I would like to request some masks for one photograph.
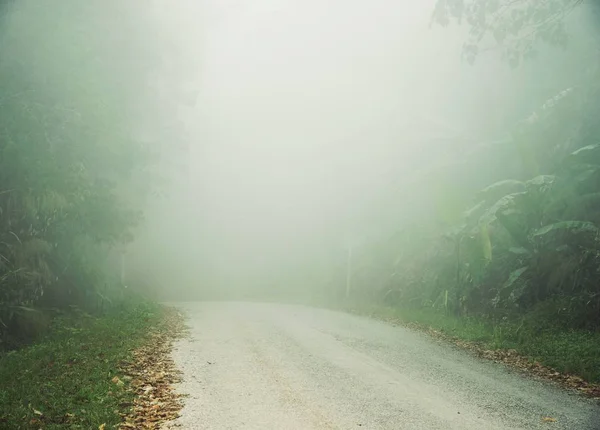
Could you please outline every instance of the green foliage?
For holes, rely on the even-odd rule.
[[[439,216],[437,221],[445,221],[438,235],[421,237],[420,243],[399,241],[389,257],[396,258],[391,284],[381,285],[381,303],[436,310],[446,315],[483,318],[495,323],[512,323],[548,304],[549,308],[544,317],[549,320],[561,320],[563,329],[600,330],[600,231],[600,157],[597,144],[590,141],[590,134],[580,132],[588,125],[588,117],[581,114],[593,106],[581,99],[577,90],[562,90],[547,101],[531,116],[515,125],[504,146],[512,152],[512,158],[521,165],[516,171],[506,164],[503,178],[486,184],[484,177],[473,175],[479,186],[479,191],[462,186],[462,215],[454,218]],[[478,162],[467,160],[452,170],[452,163],[446,166],[443,178],[464,177],[479,170]],[[445,193],[433,188],[422,187],[420,191],[435,204],[436,214],[444,214],[444,201],[438,198]],[[434,227],[421,226],[421,230],[437,231]],[[455,199],[449,211],[457,213]],[[470,204],[464,195],[470,192]]]
[[[105,54],[115,47],[102,29],[95,7],[67,0],[52,10],[56,22],[46,16],[47,10],[36,2],[23,0],[9,15],[3,16],[3,26],[0,32],[0,220],[0,349],[7,346],[7,338],[19,334],[18,314],[22,308],[81,306],[98,310],[104,309],[112,294],[121,287],[115,274],[120,271],[115,256],[132,238],[132,230],[141,220],[140,205],[144,192],[131,193],[132,177],[150,163],[150,150],[130,137],[135,114],[131,96],[143,94],[131,77],[137,69],[119,72],[120,64],[107,64]],[[105,2],[101,13],[115,9],[117,3]],[[89,28],[81,28],[83,22],[91,23]]]
[[[575,373],[591,381],[600,381],[600,129],[597,118],[600,111],[600,65],[596,43],[583,43],[584,52],[561,79],[550,78],[543,95],[529,96],[538,89],[539,71],[555,70],[556,60],[537,63],[532,79],[522,90],[528,105],[539,107],[506,125],[499,139],[492,136],[482,143],[463,142],[471,149],[450,154],[446,163],[433,160],[406,184],[400,201],[410,215],[391,237],[368,244],[355,251],[353,266],[361,269],[361,281],[354,283],[350,300],[361,312],[432,328],[461,339],[483,343],[488,348],[512,348],[560,371]],[[485,49],[490,38],[495,39],[506,60],[517,66],[543,43],[562,46],[567,40],[565,16],[584,2],[578,0],[524,1],[497,0],[438,0],[433,19],[447,25],[452,19],[465,20],[472,31],[465,47],[466,58],[472,60]],[[600,12],[597,3],[587,2],[588,11]],[[585,72],[575,70],[581,63]],[[336,288],[341,291],[341,275]]]
[[[574,9],[582,4],[584,0],[551,0],[542,2],[522,0],[438,0],[431,20],[446,27],[453,19],[460,23],[465,22],[469,25],[469,39],[463,47],[463,55],[467,61],[474,62],[477,56],[482,50],[496,48],[501,50],[501,55],[514,67],[518,66],[523,60],[535,57],[541,43],[564,47],[568,40],[568,34],[565,27],[564,18]]]

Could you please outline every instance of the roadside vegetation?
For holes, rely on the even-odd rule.
[[[397,199],[411,216],[395,234],[353,248],[350,295],[345,300],[366,311],[425,326],[463,340],[478,342],[486,349],[516,350],[528,359],[593,382],[600,382],[600,129],[597,119],[600,112],[600,71],[598,33],[573,41],[568,30],[582,20],[600,16],[597,5],[579,1],[528,2],[439,1],[433,17],[434,24],[450,25],[460,19],[471,29],[463,50],[465,60],[476,64],[482,55],[499,55],[520,79],[519,102],[512,108],[490,106],[490,116],[498,118],[494,131],[475,139],[458,138],[450,156],[446,153],[426,164]],[[347,293],[349,286],[338,276],[338,297]],[[525,105],[532,106],[529,110],[518,112]],[[553,70],[543,77],[540,70]],[[588,53],[582,63],[580,53]]]
[[[163,421],[176,417],[181,405],[171,386],[178,378],[169,354],[172,342],[183,333],[183,319],[176,311],[143,300],[136,296],[99,317],[77,311],[59,314],[52,321],[48,333],[31,345],[0,355],[0,378],[3,382],[0,392],[0,428],[21,429],[49,429],[68,428],[79,429],[158,428]]]
[[[451,343],[481,358],[506,364],[526,374],[552,380],[567,388],[576,390],[589,397],[600,398],[600,377],[598,357],[600,350],[600,333],[596,331],[584,331],[566,330],[560,327],[547,327],[547,320],[542,320],[531,326],[526,325],[527,316],[519,322],[507,322],[497,323],[483,318],[448,315],[429,308],[414,308],[393,307],[382,305],[355,305],[346,307],[344,310],[412,328],[425,333],[436,339]]]
[[[132,96],[143,91],[136,84],[136,64],[131,64],[131,70],[118,76],[111,70],[118,65],[92,61],[99,52],[113,48],[111,41],[103,38],[101,14],[93,19],[87,32],[78,33],[79,18],[97,13],[88,7],[74,8],[74,2],[66,2],[51,10],[63,32],[45,38],[52,25],[46,10],[29,1],[2,2],[0,10],[0,50],[3,59],[0,65],[0,246],[0,350],[10,349],[32,340],[46,331],[55,313],[75,307],[90,313],[102,314],[121,302],[126,293],[122,271],[122,255],[142,217],[144,198],[157,182],[151,174],[153,151],[132,136],[130,131],[135,103]],[[114,2],[107,2],[103,7],[102,14],[118,8]],[[71,43],[72,34],[79,34],[77,44]],[[23,38],[24,28],[36,28]],[[77,71],[73,77],[66,75],[71,71]],[[20,67],[28,69],[28,73],[22,73]]]
[[[147,51],[134,49],[143,41],[144,17],[136,13],[137,33],[111,23],[114,16],[126,16],[128,7],[120,2],[103,1],[101,7],[70,0],[48,7],[31,0],[0,2],[0,285],[0,428],[14,429],[67,428],[95,429],[114,428],[121,423],[142,422],[131,410],[141,396],[125,373],[135,375],[136,359],[145,353],[146,378],[165,363],[165,345],[176,336],[167,325],[169,312],[141,296],[135,282],[128,286],[123,257],[142,220],[147,196],[160,190],[156,171],[158,146],[150,146],[135,134],[136,127],[153,120],[151,112],[137,112],[139,104],[150,99],[142,78],[152,63]],[[169,411],[139,407],[149,414]],[[137,381],[153,387],[155,382],[138,377]],[[118,52],[126,54],[117,61]]]
[[[122,379],[121,366],[132,358],[132,351],[143,344],[150,328],[159,323],[161,314],[159,307],[148,303],[129,303],[124,308],[112,310],[100,318],[79,312],[65,313],[54,318],[47,334],[32,345],[0,355],[0,378],[3,382],[0,392],[0,427],[13,429],[64,428],[98,429],[102,424],[107,428],[113,428],[122,421],[121,413],[125,413],[132,404],[134,394],[127,390],[128,381]]]

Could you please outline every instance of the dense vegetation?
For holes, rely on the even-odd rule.
[[[513,164],[506,167],[506,178],[491,184],[474,193],[471,206],[435,240],[410,256],[405,256],[396,263],[392,283],[402,288],[391,287],[386,293],[390,301],[421,299],[423,305],[439,306],[459,314],[481,314],[501,318],[528,311],[542,303],[554,302],[559,318],[576,328],[596,328],[599,323],[600,298],[596,282],[598,278],[598,191],[600,168],[599,161],[600,147],[591,136],[584,136],[580,127],[570,136],[565,136],[564,123],[556,118],[566,111],[587,108],[579,96],[591,93],[589,88],[568,88],[542,106],[535,119],[517,126],[510,138],[491,145],[488,150],[497,152],[499,161],[508,151],[514,154]],[[472,164],[475,169],[479,162],[476,157],[466,158],[464,162],[438,173],[450,194],[461,187],[455,183]],[[437,209],[444,212],[443,201]]]
[[[543,333],[577,331],[572,337],[574,341],[561,352],[549,342],[544,357],[583,356],[574,346],[583,337],[591,345],[594,341],[585,333],[600,330],[600,133],[597,118],[600,108],[600,67],[597,39],[587,41],[588,54],[584,63],[577,63],[577,72],[562,73],[557,66],[545,101],[519,121],[506,121],[501,133],[491,134],[487,142],[465,142],[452,161],[439,164],[432,163],[417,176],[407,189],[403,202],[408,207],[421,204],[424,210],[393,237],[366,244],[353,255],[352,296],[354,302],[367,302],[445,315],[454,322],[477,320],[487,322],[490,333],[504,328],[510,331],[510,341],[524,341],[521,351],[536,348],[530,341]],[[578,1],[524,2],[459,1],[439,0],[433,19],[446,26],[453,18],[465,20],[471,29],[464,51],[467,60],[475,63],[489,40],[517,72],[522,61],[547,65],[534,55],[554,45],[567,49],[583,49],[569,44],[566,16],[579,7],[586,7],[585,14],[597,13],[597,8]],[[598,354],[597,346],[584,354],[588,358]],[[600,375],[595,371],[585,375],[600,380]],[[559,339],[558,335],[545,338]]]
[[[117,57],[117,49],[127,50],[132,47],[114,44],[127,30],[120,25],[106,33],[110,13],[123,13],[123,9],[113,2],[103,3],[102,9],[76,2],[64,2],[50,9],[33,2],[3,2],[0,11],[0,253],[0,350],[35,336],[48,325],[49,312],[76,306],[91,311],[102,311],[124,291],[120,281],[120,250],[132,237],[132,230],[140,220],[143,195],[151,185],[147,171],[151,155],[150,150],[132,136],[131,127],[140,119],[136,111],[136,103],[144,103],[138,73],[149,58],[140,50],[128,61]],[[136,33],[128,32],[128,43],[135,44]]]

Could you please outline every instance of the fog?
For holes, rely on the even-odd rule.
[[[543,102],[568,86],[588,61],[586,48],[596,31],[583,9],[568,17],[572,37],[567,51],[543,46],[537,59],[513,70],[493,49],[479,55],[474,65],[462,60],[461,52],[468,35],[468,26],[441,26],[430,22],[435,0],[404,2],[376,1],[196,1],[105,2],[83,7],[76,13],[66,7],[51,12],[65,18],[64,33],[71,37],[78,21],[82,28],[94,26],[80,51],[56,33],[46,39],[55,57],[30,49],[52,30],[36,2],[20,0],[8,20],[22,48],[20,55],[37,64],[35,79],[65,92],[82,73],[118,90],[131,115],[121,124],[158,155],[158,186],[143,174],[136,180],[153,191],[145,197],[127,195],[143,202],[144,223],[137,227],[124,255],[124,283],[148,290],[164,299],[239,298],[306,300],[346,288],[350,253],[413,228],[417,220],[433,235],[439,223],[433,215],[433,195],[454,198],[440,177],[426,172],[437,166],[463,161],[481,143],[505,139],[509,127],[526,117]],[[505,178],[495,172],[495,157],[476,163],[478,172],[466,170],[458,182],[479,188]],[[80,61],[91,40],[98,41],[98,67],[82,70]],[[30,41],[20,30],[28,26],[40,30]],[[385,258],[395,258],[404,251],[396,249]],[[74,90],[77,97],[85,97],[85,92]]]
[[[174,425],[184,428],[428,428],[598,428],[598,411],[592,399],[600,395],[600,1],[567,0],[0,0],[0,427],[150,428],[179,417]],[[485,360],[507,364],[495,370]]]
[[[263,0],[252,2],[204,2],[196,12],[202,24],[171,28],[179,54],[195,65],[181,72],[197,96],[192,104],[182,103],[180,121],[188,151],[184,159],[189,176],[172,190],[169,203],[148,217],[145,234],[132,246],[129,271],[146,275],[166,297],[306,297],[323,288],[323,278],[344,278],[348,249],[404,229],[409,219],[429,216],[428,201],[416,203],[423,188],[414,188],[414,175],[429,166],[459,158],[470,141],[502,139],[506,125],[523,118],[561,88],[557,81],[538,76],[544,68],[553,67],[554,76],[567,76],[579,67],[570,51],[548,50],[547,59],[513,71],[497,54],[481,55],[473,66],[460,58],[468,29],[454,24],[447,28],[430,24],[434,1],[400,3],[387,1],[360,2],[274,1]],[[526,98],[521,91],[534,78],[537,82]]]

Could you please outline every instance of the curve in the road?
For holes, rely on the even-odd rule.
[[[189,395],[177,425],[185,429],[255,429],[270,430],[353,429],[436,430],[535,429],[600,430],[600,409],[596,403],[544,382],[525,378],[499,365],[481,361],[448,345],[439,344],[416,332],[365,318],[327,310],[288,305],[249,303],[206,302],[177,305],[187,313],[192,338],[180,341],[173,356],[185,376],[179,391]],[[543,417],[553,417],[555,422],[544,422]]]

